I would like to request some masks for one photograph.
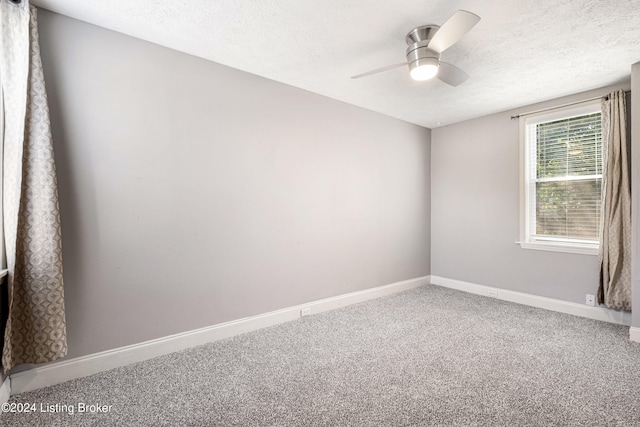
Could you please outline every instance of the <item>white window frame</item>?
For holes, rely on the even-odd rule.
[[[595,100],[543,112],[524,115],[519,118],[520,137],[520,242],[520,248],[591,255],[598,255],[599,249],[599,242],[595,241],[575,239],[554,238],[534,236],[530,232],[535,211],[535,205],[532,206],[529,181],[531,164],[530,157],[531,150],[527,138],[527,126],[535,124],[601,112],[601,100]]]

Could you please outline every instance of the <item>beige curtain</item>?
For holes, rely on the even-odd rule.
[[[3,212],[9,293],[9,315],[5,331],[2,364],[5,372],[19,364],[48,362],[64,356],[67,351],[62,272],[61,237],[56,178],[48,108],[38,41],[36,9],[26,0],[0,0],[0,75],[4,116],[3,153]]]
[[[614,309],[631,310],[631,203],[627,149],[626,114],[626,100],[624,90],[611,93],[602,103],[603,147],[603,167],[600,260],[600,285],[598,291],[598,302]]]

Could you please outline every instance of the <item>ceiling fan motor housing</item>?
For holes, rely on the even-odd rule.
[[[438,67],[440,63],[440,54],[427,47],[429,41],[422,41],[411,44],[407,49],[406,56],[410,71],[416,68],[430,65],[433,66]]]
[[[411,62],[423,60],[428,59],[439,61],[440,54],[431,49],[427,48],[428,42],[423,41],[414,43],[407,48],[406,54],[407,62],[411,63]]]
[[[413,29],[407,34],[405,39],[407,44],[410,45],[421,41],[425,41],[429,42],[440,28],[439,26],[435,25],[423,25]]]
[[[410,69],[425,65],[434,65],[437,67],[439,64],[440,54],[433,50],[428,48],[428,46],[432,38],[440,27],[435,25],[426,25],[424,26],[416,27],[407,34],[406,39],[407,44],[409,45],[406,51],[406,58]]]

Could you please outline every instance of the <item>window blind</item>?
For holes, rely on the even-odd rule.
[[[601,116],[600,112],[530,125],[528,130],[532,141],[530,159],[534,164],[530,164],[530,193],[535,202],[535,221],[530,225],[536,229],[531,231],[532,237],[543,240],[549,237],[597,241],[599,237],[602,173],[602,155]]]

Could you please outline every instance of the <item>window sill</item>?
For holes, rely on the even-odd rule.
[[[515,242],[523,249],[528,249],[548,251],[570,253],[588,255],[599,255],[599,248],[591,245],[569,244],[565,243],[545,242]]]

